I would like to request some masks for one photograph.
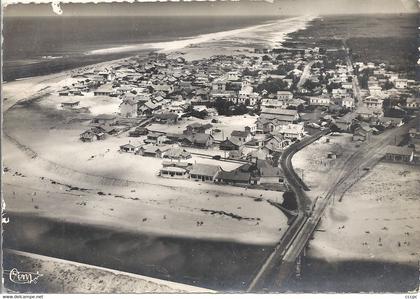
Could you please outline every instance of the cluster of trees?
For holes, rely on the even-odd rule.
[[[282,65],[278,65],[277,69],[270,72],[272,74],[278,75],[282,75],[286,76],[288,73],[294,69],[294,65],[290,64],[286,64]]]
[[[206,110],[200,111],[194,110],[192,105],[191,105],[186,109],[185,114],[191,116],[201,119],[205,119],[208,115],[208,112]]]
[[[260,93],[264,90],[265,90],[269,93],[275,94],[278,91],[287,89],[288,85],[288,83],[280,79],[272,78],[270,77],[265,81],[257,86],[256,88],[256,92]]]
[[[231,116],[232,115],[242,115],[248,113],[249,109],[245,106],[247,105],[241,104],[237,105],[230,101],[228,101],[224,99],[219,98],[214,101],[213,105],[215,109],[216,109],[219,115]]]
[[[294,192],[290,191],[286,191],[283,195],[283,200],[284,198],[282,205],[285,209],[293,211],[297,210],[298,208],[297,200]]]

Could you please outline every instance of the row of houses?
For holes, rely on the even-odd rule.
[[[259,185],[284,183],[284,174],[280,168],[272,166],[267,160],[258,160],[254,163],[246,163],[235,169],[230,171],[223,170],[220,166],[211,164],[196,163],[192,164],[175,162],[171,163],[165,162],[159,172],[160,177],[173,178],[187,178],[196,181],[218,183],[222,184],[241,185],[245,186],[250,185]]]

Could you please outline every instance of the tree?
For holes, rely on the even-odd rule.
[[[265,81],[257,86],[256,91],[256,92],[260,93],[264,90],[265,90],[269,93],[277,93],[277,91],[287,89],[288,85],[287,82],[284,81],[280,79],[274,79],[270,77]]]
[[[270,61],[271,59],[271,57],[267,55],[265,55],[262,57],[262,61]]]
[[[298,207],[296,197],[294,192],[290,191],[286,191],[283,195],[283,200],[284,198],[282,205],[284,208],[293,211],[298,209]]]

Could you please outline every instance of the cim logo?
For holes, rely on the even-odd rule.
[[[36,273],[30,272],[23,272],[18,271],[15,267],[11,270],[7,272],[9,272],[9,277],[10,281],[11,281],[18,284],[32,284],[32,283],[36,284],[38,280],[39,277],[44,276],[41,274],[39,274],[38,270]]]

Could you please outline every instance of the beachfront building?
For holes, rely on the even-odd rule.
[[[61,107],[64,109],[72,109],[77,108],[80,102],[81,101],[75,101],[73,102],[63,102],[61,103]]]
[[[219,172],[222,170],[220,166],[206,164],[196,163],[194,164],[193,164],[189,174],[190,179],[198,181],[209,182],[214,182],[215,179]]]
[[[125,144],[120,146],[120,152],[127,153],[134,153],[136,152],[138,147],[135,146],[131,144]]]
[[[184,168],[174,166],[170,166],[168,167],[164,167],[160,169],[159,174],[161,177],[170,178],[177,178],[181,179],[188,178],[188,171]]]

